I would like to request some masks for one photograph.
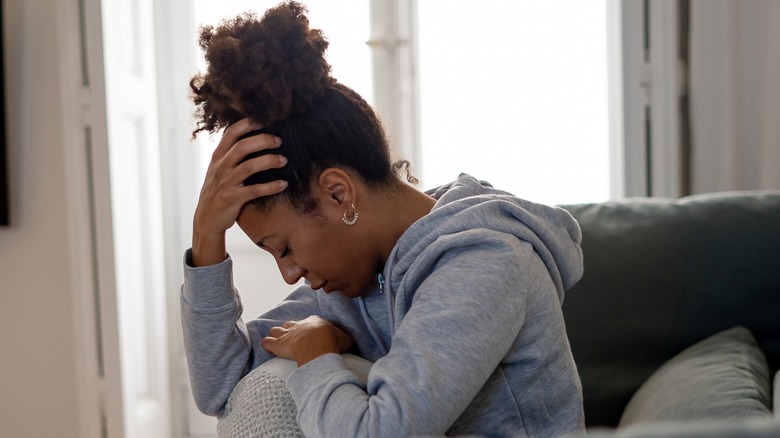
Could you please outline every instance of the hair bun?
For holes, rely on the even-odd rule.
[[[196,106],[197,128],[194,133],[205,130],[213,132],[245,117],[250,117],[268,126],[299,113],[306,112],[335,80],[330,75],[331,68],[323,56],[329,44],[320,30],[310,29],[306,6],[290,1],[269,9],[259,21],[256,14],[248,12],[220,23],[219,27],[205,26],[200,29],[199,44],[204,53],[207,65],[207,72],[196,75],[191,81],[192,98]]]

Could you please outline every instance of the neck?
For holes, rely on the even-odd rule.
[[[372,225],[377,232],[371,236],[376,239],[374,243],[380,259],[379,268],[381,269],[389,257],[390,253],[397,242],[411,225],[429,213],[435,204],[435,199],[399,181],[392,189],[385,191],[379,196],[373,197],[372,207],[371,211],[377,213],[372,215]]]

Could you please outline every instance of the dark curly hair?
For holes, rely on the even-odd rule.
[[[259,207],[266,208],[275,200],[283,199],[302,211],[312,211],[318,207],[311,194],[312,184],[322,170],[335,166],[350,169],[370,187],[388,186],[394,179],[396,165],[391,165],[388,141],[380,121],[368,103],[353,90],[339,83],[330,74],[331,68],[323,55],[329,44],[320,30],[310,29],[305,6],[291,0],[270,9],[260,19],[250,12],[222,22],[217,28],[206,26],[201,28],[199,42],[207,63],[207,72],[196,75],[190,82],[197,124],[193,137],[200,131],[215,132],[245,117],[249,117],[265,125],[260,131],[278,136],[284,141],[280,149],[249,155],[247,159],[265,153],[279,153],[289,158],[285,168],[263,171],[251,176],[243,183],[254,184],[280,179],[288,181],[289,187],[280,194],[251,201]]]

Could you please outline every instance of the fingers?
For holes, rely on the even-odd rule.
[[[224,177],[224,187],[233,189],[238,201],[241,204],[257,198],[273,195],[284,191],[288,186],[288,182],[283,180],[277,180],[259,184],[253,184],[244,186],[244,181],[250,176],[260,172],[275,168],[280,168],[286,166],[287,160],[285,157],[278,155],[266,155],[257,157],[242,163],[231,172]],[[231,189],[227,189],[226,194],[231,193]]]
[[[290,329],[297,325],[299,323],[296,321],[286,321],[280,326],[275,326],[270,328],[268,335],[268,337],[275,338],[280,338],[290,332]]]
[[[269,352],[277,356],[289,359],[295,359],[292,347],[287,336],[290,332],[287,328],[277,326],[270,328],[268,335],[261,340],[262,347]]]
[[[249,155],[253,153],[280,147],[283,141],[280,138],[267,133],[261,133],[238,140],[228,152],[224,156],[224,160],[232,165],[236,165],[245,159]]]
[[[269,331],[269,337],[275,338],[279,338],[283,336],[288,333],[287,327],[283,327],[275,326],[276,327],[272,327]]]
[[[287,165],[287,158],[279,154],[265,154],[247,159],[245,158],[254,153],[266,150],[278,148],[282,143],[281,139],[269,134],[258,134],[240,140],[231,147],[221,158],[214,158],[210,166],[217,180],[224,180],[228,187],[241,187],[245,179],[257,173],[272,169],[282,168]],[[254,197],[266,196],[277,193],[287,187],[273,184],[258,190]]]
[[[244,118],[226,128],[218,146],[214,151],[212,157],[212,162],[219,162],[228,167],[235,167],[240,163],[249,155],[253,153],[265,150],[277,148],[283,143],[280,138],[270,134],[262,133],[245,137],[244,136],[262,128],[262,125],[247,118]],[[272,165],[268,168],[276,167]]]
[[[236,167],[230,167],[228,163],[219,163],[214,170],[212,179],[218,186],[220,191],[226,196],[237,195],[237,200],[241,205],[255,198],[272,195],[283,191],[288,185],[287,181],[279,180],[271,181],[267,183],[244,186],[244,181],[252,175],[271,169],[284,167],[287,163],[287,158],[276,154],[255,157],[240,164]]]
[[[343,353],[349,351],[354,344],[353,340],[345,333],[321,317],[311,316],[305,319],[297,321],[285,321],[281,325],[270,328],[268,335],[261,340],[262,347],[274,355],[298,361],[298,367],[322,355],[330,353]]]
[[[288,185],[287,181],[280,180],[267,183],[259,184],[253,184],[248,186],[244,186],[238,189],[239,194],[238,198],[238,202],[242,205],[254,199],[269,196],[280,193],[286,189]]]
[[[244,161],[247,156],[260,151],[277,148],[282,144],[281,139],[269,134],[259,134],[241,138],[244,135],[263,126],[245,117],[228,127],[225,131],[219,145],[215,150],[207,174],[207,181],[228,203],[241,205],[255,198],[273,195],[284,191],[288,185],[285,181],[278,180],[263,184],[258,184],[245,187],[243,183],[249,176],[271,169],[281,168],[287,165],[287,158],[278,154],[264,154]]]
[[[218,145],[213,154],[213,159],[219,159],[223,157],[241,137],[253,131],[262,129],[263,125],[249,118],[244,118],[232,124],[225,129],[222,137]]]
[[[266,337],[261,340],[261,344],[263,348],[269,352],[278,356],[280,355],[277,352],[277,346],[278,342],[277,338],[271,337]]]
[[[235,170],[234,175],[237,180],[236,183],[240,183],[250,176],[259,172],[271,169],[284,167],[287,163],[287,158],[281,155],[273,154],[269,154],[252,158],[238,165]]]

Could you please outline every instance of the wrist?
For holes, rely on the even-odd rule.
[[[298,366],[302,366],[311,361],[323,355],[331,353],[341,354],[341,351],[336,338],[332,332],[325,327],[319,327],[312,335],[299,338],[293,345],[293,348]]]
[[[340,354],[338,347],[334,342],[332,345],[327,345],[321,344],[307,348],[303,348],[300,352],[296,351],[296,358],[297,366],[300,367],[324,355],[331,353]]]
[[[204,232],[194,228],[192,243],[192,261],[193,267],[198,267],[218,264],[224,261],[227,257],[225,238],[225,233]]]

